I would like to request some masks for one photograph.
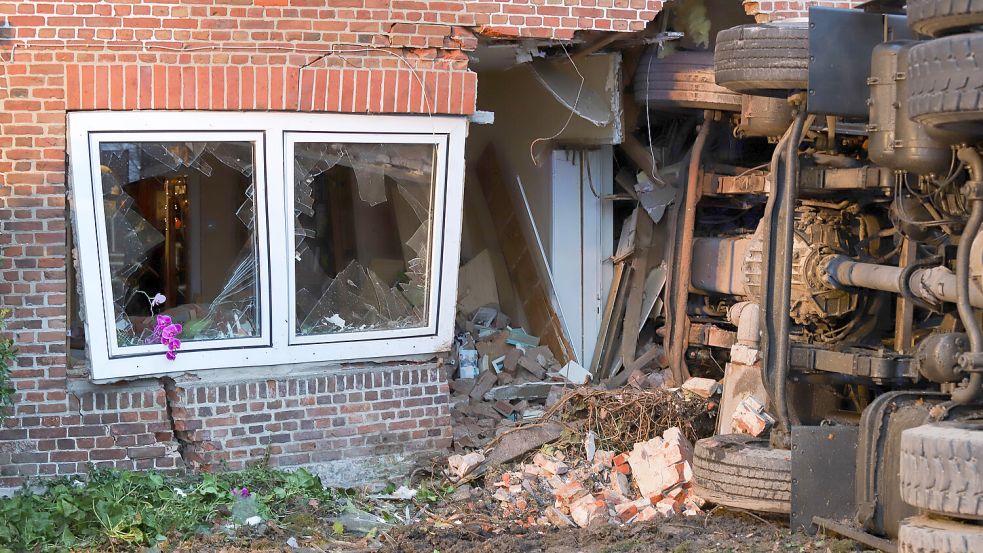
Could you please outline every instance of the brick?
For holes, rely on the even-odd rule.
[[[126,449],[126,456],[132,459],[144,459],[161,457],[165,455],[167,449],[163,446],[150,446],[146,447],[131,447]]]
[[[709,398],[715,394],[720,390],[720,384],[715,380],[707,378],[696,377],[692,377],[682,384],[682,389],[694,394],[703,398]]]
[[[570,505],[570,517],[576,524],[582,528],[590,528],[599,526],[607,523],[608,518],[606,504],[602,501],[597,499],[590,495],[585,495]]]

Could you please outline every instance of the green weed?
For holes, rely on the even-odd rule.
[[[276,471],[263,466],[242,471],[187,477],[168,476],[155,472],[133,472],[110,469],[92,470],[85,483],[68,478],[49,481],[45,493],[33,494],[26,489],[11,498],[0,499],[0,553],[27,551],[60,551],[74,549],[128,549],[182,540],[200,532],[207,532],[215,523],[223,521],[236,501],[235,488],[240,498],[244,487],[255,502],[260,516],[267,520],[281,520],[304,509],[330,510],[337,502],[339,492],[324,489],[319,478],[302,469],[292,472]]]

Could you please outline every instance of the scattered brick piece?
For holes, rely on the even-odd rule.
[[[604,501],[598,500],[590,495],[585,495],[570,505],[571,518],[576,524],[582,528],[596,527],[607,522],[608,516],[607,509]]]
[[[674,501],[669,498],[667,498],[660,501],[653,506],[658,512],[661,515],[666,518],[672,517],[676,512],[677,507]]]
[[[559,488],[555,489],[555,495],[557,499],[565,502],[570,503],[582,497],[588,493],[581,482],[575,480],[565,484]]]
[[[627,476],[621,473],[615,472],[611,474],[611,481],[612,489],[621,495],[627,497],[631,496],[631,487]]]
[[[534,464],[547,473],[551,475],[561,475],[565,474],[569,471],[569,467],[561,461],[552,459],[541,453],[536,453],[533,459]]]
[[[575,523],[570,518],[555,507],[548,507],[545,511],[545,516],[548,521],[555,526],[563,528],[564,527],[574,527]]]
[[[448,458],[448,464],[451,472],[455,480],[459,480],[465,477],[485,460],[484,455],[479,452],[473,452],[465,455],[453,455]]]
[[[667,517],[663,514],[654,506],[649,506],[644,509],[638,513],[636,520],[638,522],[643,522],[660,518]]]
[[[619,504],[614,507],[618,518],[622,523],[628,523],[638,515],[639,511],[638,507],[629,501],[628,503]]]
[[[709,398],[718,392],[720,388],[719,383],[715,380],[707,378],[693,377],[682,384],[682,389],[704,398]]]
[[[594,462],[595,466],[600,466],[608,468],[612,468],[613,464],[614,453],[610,451],[602,450],[597,450],[595,453]]]
[[[648,497],[660,494],[669,489],[691,479],[691,468],[688,461],[692,458],[692,447],[678,429],[669,429],[664,432],[662,439],[657,437],[645,442],[636,443],[628,459],[636,485],[643,496]]]
[[[764,411],[764,406],[753,397],[749,396],[743,399],[738,405],[734,412],[732,420],[732,428],[734,432],[748,434],[754,436],[760,436],[775,423],[775,419]]]

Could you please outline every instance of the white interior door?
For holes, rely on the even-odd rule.
[[[612,268],[609,258],[613,255],[613,209],[610,201],[601,200],[613,190],[612,146],[602,146],[589,149],[554,150],[552,158],[551,207],[552,207],[549,258],[557,295],[573,346],[581,364],[589,363],[593,356],[596,339],[600,328],[603,304],[611,284]]]

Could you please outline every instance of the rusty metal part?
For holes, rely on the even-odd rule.
[[[800,172],[800,188],[804,190],[848,190],[890,188],[894,186],[894,176],[892,171],[886,168],[873,166],[846,168],[838,168],[819,166],[804,167]]]
[[[741,112],[740,121],[735,130],[735,134],[741,137],[779,137],[786,131],[793,121],[793,106],[784,98],[776,98],[760,96],[743,95],[741,99]]]
[[[763,172],[750,172],[745,174],[735,176],[723,175],[712,173],[704,173],[702,179],[702,186],[703,194],[709,196],[743,194],[757,194],[766,193],[769,188],[767,175]]]
[[[689,294],[690,270],[692,259],[692,250],[696,220],[696,207],[700,197],[700,163],[714,112],[707,111],[692,148],[688,167],[685,200],[681,210],[680,232],[675,242],[675,248],[678,253],[676,277],[673,284],[673,296],[668,300],[672,305],[672,319],[669,335],[669,342],[666,349],[669,353],[670,367],[677,382],[685,382],[690,375],[684,359],[687,346],[688,320],[686,309]]]
[[[656,108],[690,108],[737,112],[741,110],[742,96],[725,88],[715,84],[713,58],[713,52],[705,51],[676,51],[663,58],[658,57],[658,47],[650,47],[642,57],[635,73],[634,83],[635,99],[640,104]]]
[[[907,102],[902,100],[907,97],[908,52],[915,41],[892,41],[874,47],[871,59],[871,71],[868,83],[870,87],[869,116],[869,159],[878,165],[892,169],[906,171],[917,174],[946,174],[952,161],[952,152],[949,146],[930,136],[924,126],[911,120],[908,113]]]
[[[796,210],[792,245],[790,281],[791,285],[789,314],[796,324],[812,326],[821,331],[828,330],[840,319],[855,312],[859,306],[856,293],[829,285],[819,267],[830,252],[853,252],[859,254],[859,243],[856,228],[866,229],[867,234],[872,234],[865,219],[854,214],[855,204],[849,203],[826,206],[804,205],[811,202],[801,202]],[[748,248],[742,270],[747,296],[757,301],[762,301],[766,290],[771,290],[765,284],[763,228],[759,228]]]
[[[901,294],[907,289],[915,297],[936,306],[942,302],[957,303],[957,275],[945,267],[923,267],[908,271],[906,268],[853,261],[845,256],[835,255],[823,260],[819,268],[823,276],[830,285],[840,287],[855,287]],[[968,291],[969,302],[972,307],[983,308],[983,293],[977,285],[971,285]]]
[[[736,332],[723,329],[713,324],[707,323],[690,324],[689,336],[688,339],[690,345],[698,345],[722,348],[729,348],[737,342],[737,336]]]
[[[828,531],[845,537],[886,553],[898,553],[898,546],[890,540],[881,538],[850,525],[830,519],[816,516],[812,518],[812,522],[820,530]]]
[[[832,373],[873,379],[875,381],[895,381],[902,378],[913,379],[917,378],[917,371],[909,357],[886,351],[879,351],[863,348],[852,348],[845,351],[836,351],[813,345],[797,343],[791,347],[790,365],[798,371]]]
[[[739,296],[748,296],[742,269],[752,241],[751,236],[739,236],[737,237],[702,237],[694,239],[692,251],[691,285],[694,291]]]

